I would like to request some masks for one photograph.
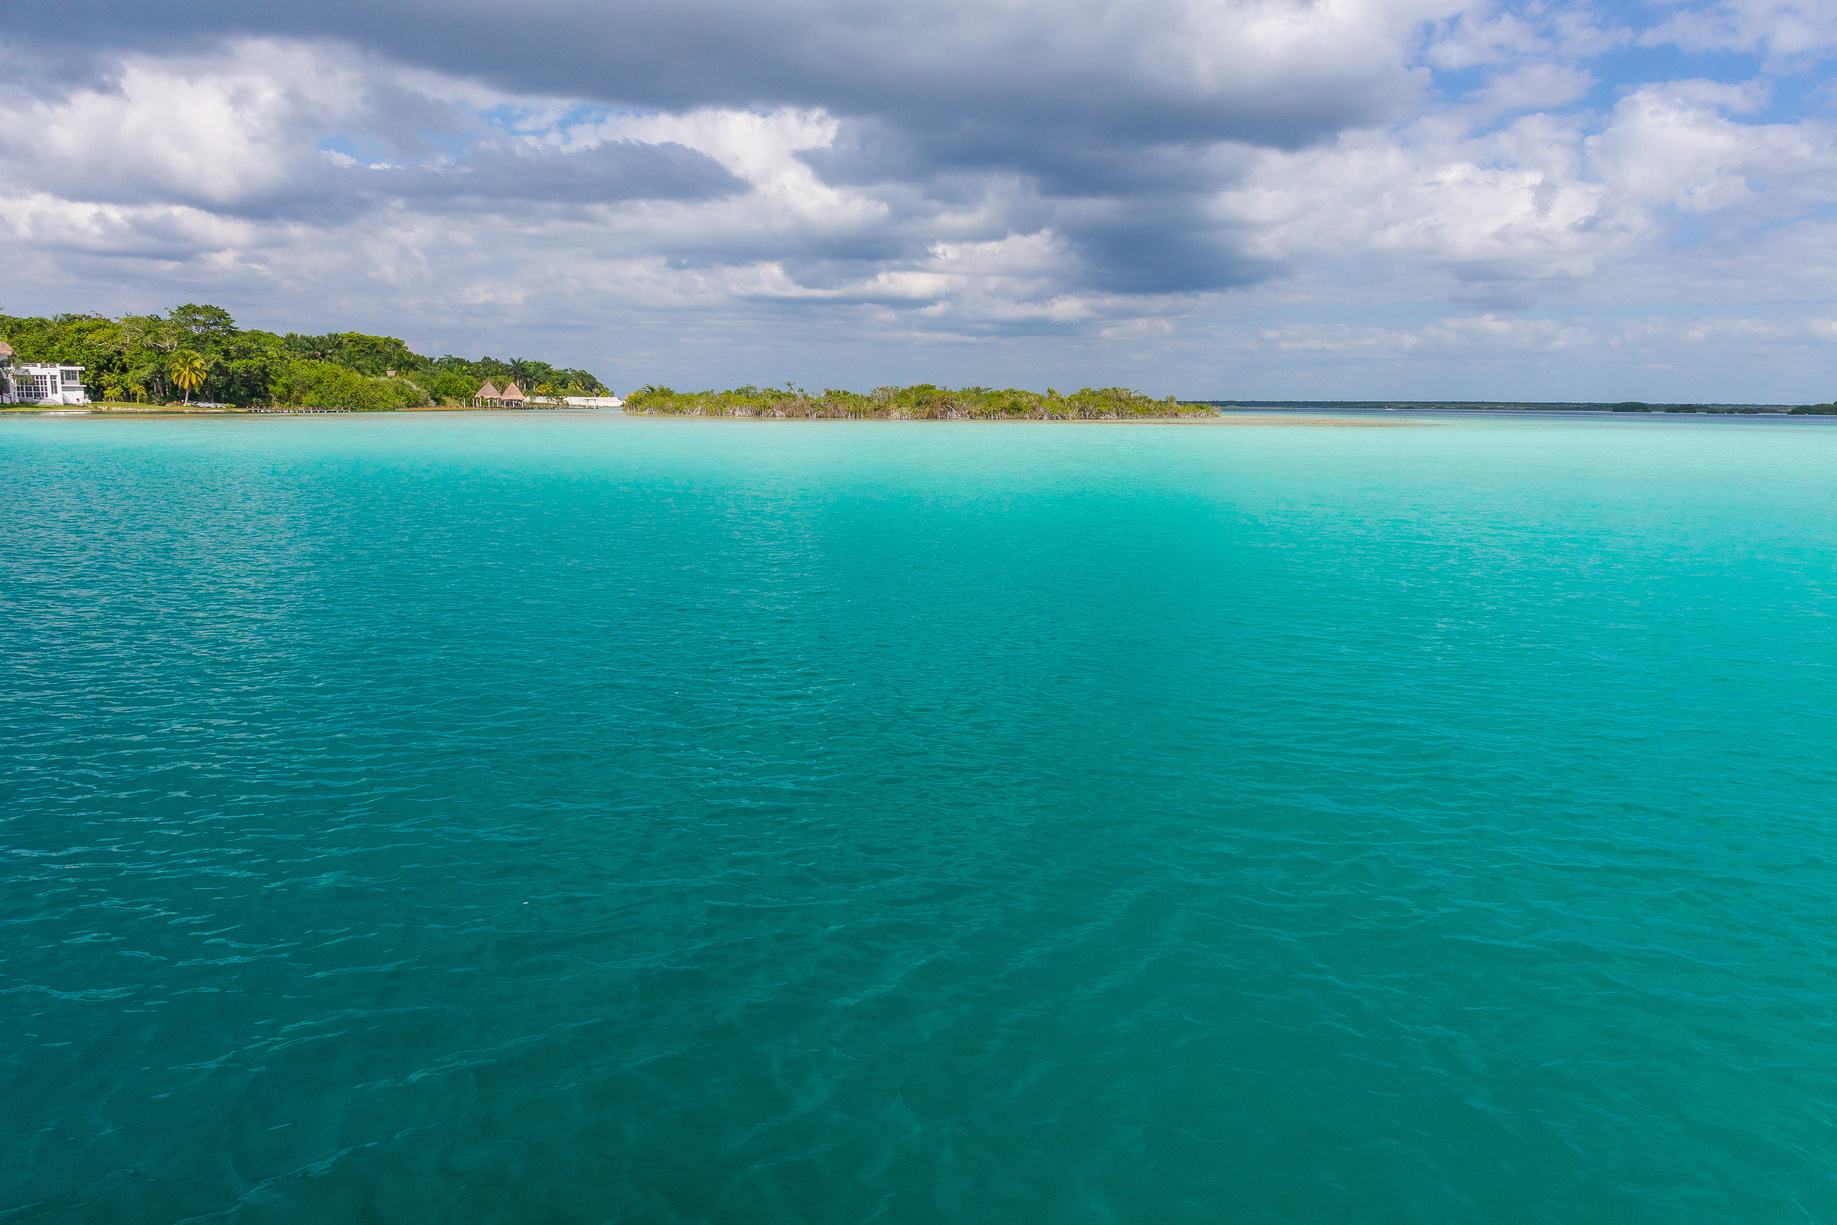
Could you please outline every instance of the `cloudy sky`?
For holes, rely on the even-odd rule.
[[[1837,397],[1837,5],[1827,0],[1617,0],[1597,4],[1444,0],[747,0],[317,0],[6,0],[0,17],[0,312],[120,312],[201,300],[227,306],[247,327],[392,333],[423,352],[534,357],[591,369],[621,392],[649,380],[696,387],[794,379],[813,388],[921,380],[1032,386],[1124,383],[1155,394],[1276,398],[1457,397],[1801,402]]]

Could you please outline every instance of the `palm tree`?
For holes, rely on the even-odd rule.
[[[203,385],[209,368],[203,358],[194,352],[182,351],[175,355],[170,368],[170,375],[173,382],[185,392],[185,404],[189,407],[189,394]]]
[[[144,402],[146,391],[144,386],[138,383],[133,383],[126,388],[129,395],[135,398],[137,402]]]

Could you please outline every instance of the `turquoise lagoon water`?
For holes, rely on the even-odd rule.
[[[1415,429],[726,422],[511,415],[318,419],[0,421],[0,1061],[0,1222],[1662,1222],[1837,1221],[1837,553],[1837,431],[1817,421],[1445,419]]]

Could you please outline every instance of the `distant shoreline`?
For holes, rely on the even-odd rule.
[[[525,408],[494,406],[416,406],[397,409],[359,409],[340,407],[193,406],[173,405],[124,406],[87,404],[78,406],[34,405],[0,407],[0,416],[83,415],[120,418],[339,415],[374,416],[427,413],[499,413],[512,414],[553,413],[609,413],[617,410],[571,405],[542,405]]]
[[[1552,414],[1651,415],[1681,416],[1698,415],[1737,416],[1834,416],[1830,406],[1781,404],[1598,402],[1408,401],[1292,401],[1212,400],[1191,402],[1206,404],[1222,412],[1249,412],[1300,411],[1353,414],[1392,413]]]
[[[857,416],[791,414],[648,411],[642,408],[613,409],[566,405],[523,407],[448,405],[375,410],[350,408],[148,405],[2,405],[0,416],[80,416],[129,419],[206,417],[431,414],[447,413],[488,414],[568,413],[749,422],[852,421],[1182,425],[1199,426],[1291,426],[1352,427],[1425,425],[1430,423],[1397,418],[1411,416],[1463,416],[1661,418],[1710,417],[1806,421],[1837,418],[1837,414],[1822,406],[1756,405],[1651,406],[1636,411],[1606,405],[1454,402],[1436,403],[1181,401],[1203,409],[1175,415],[1005,416],[864,414]]]
[[[980,425],[1148,425],[1212,427],[1301,426],[1369,428],[1423,428],[1431,423],[1371,418],[1369,414],[1358,420],[1351,413],[1338,417],[1303,416],[1294,414],[1145,416],[1085,417],[969,417],[923,417],[875,416],[841,417],[656,413],[626,410],[624,416],[738,423],[815,423],[824,422],[916,424],[974,423]]]
[[[532,412],[627,416],[632,418],[705,420],[747,423],[879,422],[936,424],[957,423],[1036,425],[1148,425],[1237,427],[1420,428],[1429,423],[1344,415],[1337,417],[1306,416],[1273,412],[1259,414],[1101,417],[1070,418],[1064,417],[822,417],[754,415],[740,416],[652,413],[572,407],[546,408],[538,410],[491,407],[426,407],[396,410],[358,410],[334,408],[269,408],[152,406],[128,408],[88,406],[34,407],[0,410],[0,416],[78,416],[145,420],[208,417],[347,416],[377,417],[404,414],[431,414],[448,413],[526,415]]]

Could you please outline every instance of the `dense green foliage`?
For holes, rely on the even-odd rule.
[[[954,389],[922,384],[909,387],[880,387],[867,395],[830,388],[814,396],[800,388],[764,388],[749,386],[723,391],[680,393],[666,387],[647,386],[628,396],[626,412],[701,416],[914,419],[1112,419],[1216,415],[1211,406],[1183,404],[1170,397],[1162,401],[1122,388],[1086,389],[1063,395],[1049,388],[1044,394],[1024,390],[971,387]]]
[[[606,387],[591,373],[527,360],[429,358],[414,353],[400,339],[349,332],[310,336],[238,328],[227,310],[188,303],[162,315],[19,317],[0,314],[0,338],[9,342],[22,362],[54,362],[83,365],[88,392],[95,400],[163,402],[182,398],[175,374],[193,352],[205,363],[204,381],[193,393],[193,399],[236,405],[268,404],[382,410],[469,399],[487,377],[500,384],[512,379],[532,396],[605,395]]]
[[[1837,415],[1837,402],[1832,403],[1796,406],[1790,411],[1796,415]]]
[[[428,392],[408,379],[399,377],[368,377],[348,368],[326,361],[289,361],[272,376],[269,390],[274,404],[310,407],[342,407],[360,411],[390,411],[430,404]]]

